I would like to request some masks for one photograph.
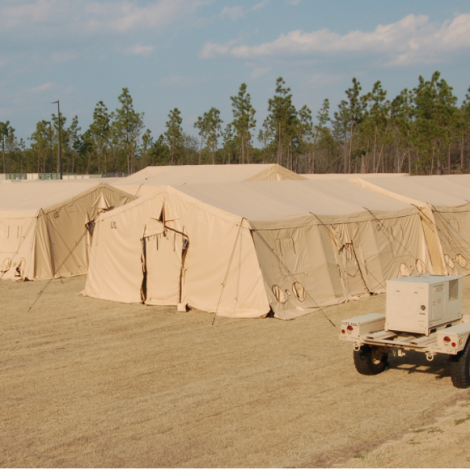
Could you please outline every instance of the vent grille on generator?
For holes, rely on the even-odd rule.
[[[459,294],[459,286],[458,279],[454,279],[456,280],[450,280],[449,283],[449,301],[454,301],[458,300]]]

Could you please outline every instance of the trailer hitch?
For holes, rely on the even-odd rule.
[[[426,355],[426,359],[430,362],[432,362],[434,358],[436,355],[436,353],[431,352],[427,352]]]

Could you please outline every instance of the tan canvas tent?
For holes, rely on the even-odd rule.
[[[356,184],[375,192],[413,205],[419,208],[422,221],[435,272],[444,275],[465,275],[470,273],[470,175],[444,175],[440,176],[416,176],[400,179],[392,178],[386,178],[374,180],[357,179],[353,180]]]
[[[189,184],[218,183],[224,183],[250,181],[275,180],[302,180],[306,178],[277,164],[229,164],[225,165],[189,165],[167,166],[150,166],[128,177],[113,181],[113,185],[125,191],[138,196],[150,195],[158,192],[158,188],[164,185],[177,186]]]
[[[325,174],[318,173],[313,174],[304,174],[301,175],[307,179],[313,180],[324,179],[345,179],[350,180],[356,178],[365,178],[367,179],[384,178],[384,177],[389,178],[404,177],[409,176],[408,173],[355,173],[351,174],[339,173],[323,173]]]
[[[56,277],[65,277],[87,273],[88,264],[88,252],[94,220],[99,214],[132,201],[135,197],[103,183],[95,184],[79,181],[68,182],[62,181],[36,181],[25,183],[14,183],[0,186],[0,279],[50,279]]]
[[[143,197],[123,207],[102,215],[96,221],[94,240],[90,253],[90,266],[84,294],[93,297],[124,302],[144,302],[148,304],[173,305],[181,304],[226,316],[241,317],[263,317],[272,309],[276,317],[288,319],[307,313],[320,306],[331,305],[385,290],[385,279],[432,271],[418,210],[410,205],[379,195],[375,195],[347,181],[261,181],[250,183],[234,183],[161,187],[154,196]]]

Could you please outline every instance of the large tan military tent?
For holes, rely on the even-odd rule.
[[[413,205],[419,208],[423,226],[435,272],[444,275],[465,275],[470,273],[470,175],[444,175],[440,176],[415,176],[401,179],[393,178],[383,178],[374,180],[352,179],[355,183],[376,193],[390,197]]]
[[[34,181],[36,182],[4,184],[0,186],[0,279],[50,279],[56,277],[67,277],[86,273],[88,265],[88,251],[93,229],[94,219],[101,213],[136,199],[135,197],[103,183],[98,184],[87,181]]]
[[[93,244],[90,251],[90,266],[84,294],[93,297],[130,303],[143,302],[148,304],[189,306],[226,316],[241,317],[263,317],[272,309],[276,317],[287,319],[305,314],[320,306],[331,305],[385,290],[385,279],[432,271],[418,210],[414,207],[381,195],[376,195],[347,181],[266,181],[171,187],[161,187],[154,196],[143,197],[123,207],[99,216],[96,221]]]
[[[158,188],[164,185],[177,186],[189,184],[220,183],[251,181],[274,180],[302,180],[306,178],[277,164],[228,164],[226,165],[187,165],[165,166],[150,166],[128,177],[114,180],[111,184],[125,191],[138,196],[150,195],[158,192]]]

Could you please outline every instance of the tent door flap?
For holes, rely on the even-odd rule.
[[[146,296],[145,303],[149,305],[177,305],[180,303],[181,291],[181,278],[184,252],[187,246],[187,239],[183,234],[169,229],[161,231],[151,231],[152,235],[144,236],[143,242],[145,245],[146,287]]]

